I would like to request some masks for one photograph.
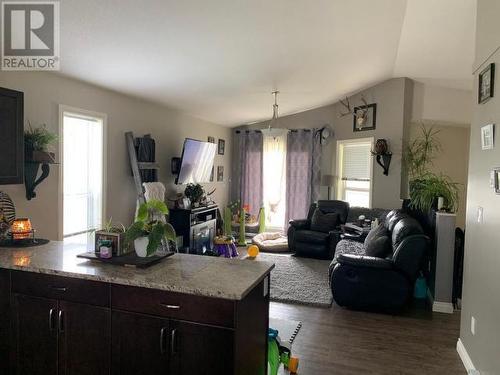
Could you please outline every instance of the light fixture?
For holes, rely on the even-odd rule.
[[[277,103],[277,96],[279,93],[280,92],[276,90],[272,92],[272,95],[274,95],[273,114],[272,118],[269,123],[268,129],[271,130],[272,127],[276,127],[277,123],[278,123],[279,113],[278,111],[279,107]]]
[[[32,226],[30,220],[27,218],[18,218],[13,221],[13,222],[11,226],[11,231],[13,240],[21,240],[25,239],[30,238],[33,232]]]

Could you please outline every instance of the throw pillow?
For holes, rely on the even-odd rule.
[[[366,238],[364,243],[365,251],[366,255],[375,257],[384,258],[391,253],[392,249],[392,244],[391,239],[388,234],[389,233],[383,224],[379,224],[379,225],[371,230],[368,234]]]
[[[312,231],[315,231],[327,233],[335,229],[339,221],[339,217],[338,213],[323,213],[320,209],[316,208],[311,219],[311,225],[310,227]]]

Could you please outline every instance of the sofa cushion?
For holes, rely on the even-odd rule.
[[[314,212],[313,217],[312,215],[311,223],[310,227],[312,231],[315,231],[327,233],[332,230],[338,225],[339,217],[339,213],[325,213],[321,211],[318,207]]]
[[[422,234],[424,233],[419,223],[414,219],[408,216],[408,217],[400,219],[394,227],[392,234],[392,245],[395,250],[406,236],[407,237],[411,235]]]
[[[339,241],[336,247],[334,259],[335,261],[339,254],[346,254],[365,255],[365,251],[364,244],[360,242],[348,240],[343,240]]]
[[[294,238],[296,242],[311,243],[325,245],[329,237],[329,235],[330,234],[321,232],[309,230],[302,230],[294,232],[296,233]]]
[[[391,239],[388,231],[383,224],[379,224],[379,225],[371,230],[368,234],[364,242],[364,246],[366,255],[375,257],[384,258],[392,252],[392,246]]]
[[[317,206],[324,213],[339,213],[339,224],[345,224],[348,216],[349,210],[349,203],[344,201],[336,200],[319,200]]]
[[[401,210],[391,210],[387,215],[384,224],[386,228],[389,232],[392,232],[395,226],[401,219],[409,217],[409,215],[405,213]]]

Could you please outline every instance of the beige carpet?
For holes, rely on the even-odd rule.
[[[275,301],[308,305],[323,307],[331,307],[333,299],[328,281],[328,268],[331,261],[296,257],[289,255],[283,255],[264,253],[260,253],[256,260],[266,261],[275,263],[275,268],[271,274],[271,300]]]

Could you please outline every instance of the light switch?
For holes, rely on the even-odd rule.
[[[473,315],[471,318],[471,331],[472,335],[475,335],[476,331],[476,320]]]
[[[484,215],[483,211],[483,207],[480,207],[480,205],[477,209],[477,221],[480,225],[481,224],[483,223]]]

